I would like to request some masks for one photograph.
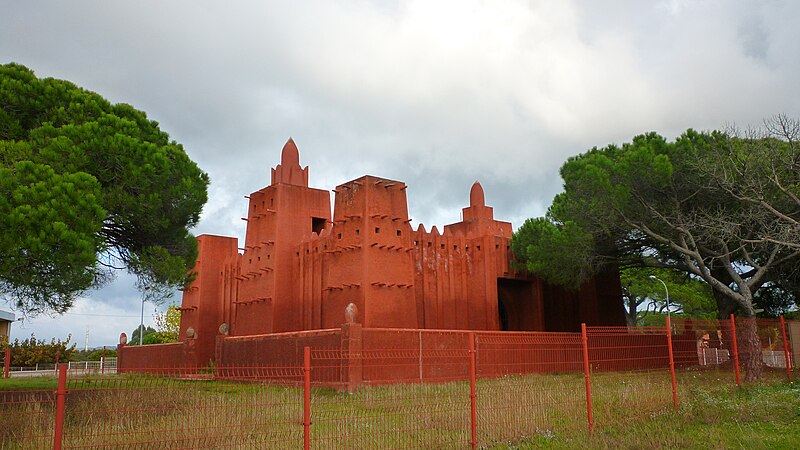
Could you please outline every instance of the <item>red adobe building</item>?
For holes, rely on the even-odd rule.
[[[232,338],[342,327],[345,309],[351,302],[358,308],[356,322],[366,329],[578,331],[582,322],[592,325],[625,325],[619,278],[615,272],[590,281],[574,292],[546,284],[534,275],[517,272],[510,265],[511,223],[495,220],[492,208],[485,205],[483,188],[476,182],[472,187],[462,221],[427,231],[423,225],[412,228],[408,214],[405,183],[366,175],[336,187],[332,218],[329,192],[308,186],[308,167],[301,167],[297,148],[291,138],[282,149],[281,162],[273,169],[270,185],[249,195],[245,244],[240,248],[237,238],[209,235],[198,236],[199,256],[195,268],[198,277],[183,294],[180,342],[191,341],[190,358],[203,362],[213,359],[222,342]]]

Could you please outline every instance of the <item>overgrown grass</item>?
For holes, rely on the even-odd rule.
[[[28,377],[13,377],[6,379],[0,378],[0,391],[11,390],[29,390],[46,389],[55,390],[57,387],[57,378],[54,376],[32,376]]]
[[[800,440],[800,389],[776,378],[737,390],[728,372],[682,372],[678,385],[680,408],[674,411],[668,373],[651,374],[631,373],[595,374],[592,380],[595,432],[588,434],[584,384],[582,374],[528,375],[479,380],[477,386],[478,442],[482,447],[499,449],[522,448],[643,448],[794,448]],[[70,381],[64,437],[65,448],[298,448],[303,442],[301,387],[251,383],[179,380],[142,376],[105,376]],[[363,387],[351,394],[324,387],[312,389],[312,448],[469,448],[470,439],[470,403],[468,382]],[[4,392],[7,401],[0,403],[0,448],[46,448],[51,445],[54,416],[53,396]],[[14,379],[13,389],[55,390],[55,379]],[[10,380],[0,380],[0,389],[8,389]]]
[[[676,412],[670,400],[667,404],[660,400],[650,404],[654,399],[645,397],[619,402],[616,406],[606,405],[595,411],[596,426],[593,434],[550,432],[528,437],[512,443],[503,443],[489,447],[495,449],[522,449],[545,448],[563,449],[586,448],[614,448],[629,449],[652,448],[697,448],[720,449],[735,448],[758,449],[796,449],[800,440],[800,386],[789,383],[777,373],[767,374],[764,382],[737,388],[731,384],[727,373],[709,372],[680,375],[678,382],[679,408]],[[613,385],[606,385],[595,376],[596,391],[604,387],[613,390]],[[619,391],[611,395],[613,404],[622,398]],[[669,396],[672,389],[667,384]],[[604,413],[609,420],[603,419]]]

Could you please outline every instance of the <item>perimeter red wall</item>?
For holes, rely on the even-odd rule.
[[[494,331],[578,331],[581,322],[591,325],[624,325],[624,318],[618,274],[610,273],[589,281],[575,292],[548,285],[532,275],[519,272],[510,267],[512,224],[494,219],[493,208],[486,206],[483,188],[476,181],[469,192],[469,207],[463,208],[461,221],[428,231],[422,225],[412,228],[408,215],[407,186],[401,182],[367,175],[335,187],[334,211],[331,216],[330,192],[308,187],[308,167],[300,167],[298,147],[290,139],[282,150],[280,163],[272,171],[271,185],[249,195],[246,237],[240,249],[235,238],[206,235],[199,236],[200,255],[196,267],[197,279],[184,294],[180,339],[194,341],[197,362],[214,360],[217,339],[265,335],[273,333],[338,328],[344,321],[344,310],[351,302],[357,310],[354,321],[363,327],[368,346],[370,329],[383,328]],[[253,358],[261,358],[255,353],[246,353]]]

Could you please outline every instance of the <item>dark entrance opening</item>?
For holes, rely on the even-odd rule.
[[[498,296],[498,308],[500,329],[504,331],[541,331],[543,326],[541,322],[541,312],[537,305],[537,301],[533,281],[502,278],[498,278],[497,282]]]
[[[324,229],[326,223],[326,219],[322,218],[312,217],[312,232],[314,232],[318,234]]]
[[[500,325],[500,331],[509,331],[508,325],[508,313],[506,309],[504,301],[498,300],[498,306]]]

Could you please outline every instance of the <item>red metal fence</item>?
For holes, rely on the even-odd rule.
[[[734,385],[744,379],[754,360],[761,361],[766,375],[792,378],[792,345],[783,320],[760,320],[746,323],[734,318],[723,321],[680,320],[663,327],[584,327],[581,333],[466,333],[468,339],[424,340],[422,332],[412,347],[361,350],[304,348],[301,361],[283,366],[254,365],[193,368],[141,368],[143,373],[72,375],[61,364],[56,390],[0,390],[0,448],[299,448],[471,448],[521,440],[528,436],[583,432],[651,419],[676,408],[689,380]],[[747,355],[740,352],[741,342],[750,342]]]

